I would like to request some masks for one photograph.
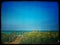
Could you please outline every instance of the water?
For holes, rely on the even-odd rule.
[[[5,32],[1,32],[1,33],[8,34],[12,34],[14,32],[12,31],[6,32],[5,30]],[[26,32],[18,32],[17,30],[16,34],[19,35],[21,35],[22,34]]]
[[[17,35],[19,35],[23,34],[27,32],[33,32],[31,31],[3,31],[0,33],[9,34],[13,34],[11,33],[16,32]],[[60,32],[58,31],[37,31],[40,32]]]

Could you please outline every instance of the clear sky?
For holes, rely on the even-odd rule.
[[[58,19],[58,3],[56,2],[28,2],[24,1],[26,2],[4,2],[2,3],[1,12],[1,20],[2,28],[0,29],[5,30],[9,30],[7,31],[12,30],[19,30],[17,31],[22,30],[52,30],[50,31],[57,30],[57,32],[59,28],[57,27],[59,26]]]

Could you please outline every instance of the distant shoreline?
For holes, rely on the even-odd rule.
[[[33,32],[31,31],[7,31],[3,30],[5,31],[0,31],[3,32]],[[35,31],[42,32],[60,32],[55,30],[56,31],[46,31],[48,30],[44,31],[35,30]]]

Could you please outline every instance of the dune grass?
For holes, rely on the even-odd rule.
[[[51,43],[58,43],[58,40],[59,40],[59,33],[58,32],[40,32],[40,31],[25,32],[22,34],[23,35],[23,39],[20,41],[20,44],[51,44]],[[8,39],[10,35],[9,34],[2,33],[2,35],[1,35],[2,44],[3,42],[8,42],[9,40]],[[18,33],[17,31],[16,33]],[[21,35],[21,34],[20,34]],[[20,38],[19,39],[20,39]]]
[[[59,38],[58,37],[58,32],[28,32],[24,34],[24,39],[22,40],[22,44],[43,44],[46,43],[44,44],[51,43],[59,43],[57,42]]]

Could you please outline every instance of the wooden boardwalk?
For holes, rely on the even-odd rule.
[[[23,35],[19,36],[17,36],[17,37],[14,41],[10,42],[6,42],[3,44],[20,44],[21,40],[23,39]]]

